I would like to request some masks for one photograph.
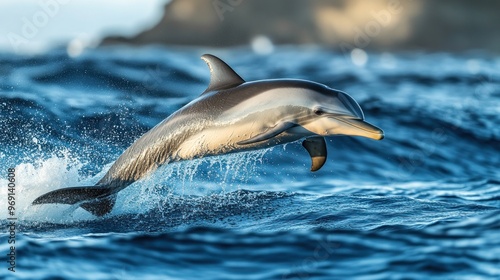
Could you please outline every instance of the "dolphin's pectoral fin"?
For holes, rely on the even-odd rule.
[[[204,54],[201,58],[206,62],[210,70],[211,75],[210,79],[210,83],[208,87],[202,94],[202,95],[208,92],[230,88],[235,87],[245,82],[232,68],[223,61],[217,57],[209,54]]]
[[[311,169],[312,172],[319,170],[324,164],[326,160],[327,156],[327,151],[325,142],[324,137],[319,137],[310,137],[305,139],[302,144],[303,146],[308,152],[311,157],[312,162]]]
[[[241,141],[236,144],[241,145],[245,145],[260,142],[271,138],[297,125],[291,122],[283,122],[271,128],[270,128],[264,132],[246,140]]]

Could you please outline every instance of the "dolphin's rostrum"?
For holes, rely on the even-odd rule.
[[[311,81],[286,79],[246,82],[224,62],[213,55],[206,54],[201,57],[208,64],[211,74],[210,85],[200,96],[171,115],[134,142],[115,162],[104,177],[94,186],[75,187],[56,190],[38,197],[32,204],[58,203],[63,204],[77,204],[94,215],[103,216],[112,210],[118,192],[157,169],[161,165],[173,162],[229,153],[260,149],[291,142],[305,138],[302,144],[312,158],[311,172],[319,170],[325,162],[327,154],[324,136],[341,135],[361,136],[377,140],[383,139],[384,135],[382,130],[364,121],[364,116],[360,107],[352,97],[345,93]]]

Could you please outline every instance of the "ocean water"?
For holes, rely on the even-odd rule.
[[[65,205],[29,206],[40,195],[59,188],[92,184],[99,180],[117,157],[138,137],[175,111],[198,96],[208,84],[209,72],[200,55],[211,50],[148,47],[139,49],[117,48],[90,50],[75,58],[69,57],[63,49],[32,57],[0,53],[0,226],[1,279],[500,279],[500,58],[484,53],[449,54],[445,53],[369,53],[367,64],[358,67],[344,54],[316,48],[281,47],[269,56],[257,55],[246,49],[213,51],[230,64],[244,79],[295,78],[312,80],[347,92],[359,102],[368,121],[382,128],[387,136],[381,141],[351,137],[328,137],[329,158],[324,167],[314,174],[309,171],[310,160],[299,142],[266,150],[221,156],[168,165],[119,193],[116,207],[108,216],[97,218],[80,209]],[[8,168],[15,168],[16,272],[9,271],[8,177]]]

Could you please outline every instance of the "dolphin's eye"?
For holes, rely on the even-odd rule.
[[[319,116],[323,115],[324,113],[321,109],[317,108],[313,110],[314,114],[315,114]]]

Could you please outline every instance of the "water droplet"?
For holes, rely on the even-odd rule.
[[[353,63],[354,64],[358,66],[362,67],[366,64],[368,60],[368,56],[367,54],[364,50],[357,48],[356,48],[351,51],[351,59]]]
[[[251,46],[254,52],[261,55],[271,54],[274,50],[274,45],[271,40],[268,37],[261,35],[254,37],[251,42]]]

